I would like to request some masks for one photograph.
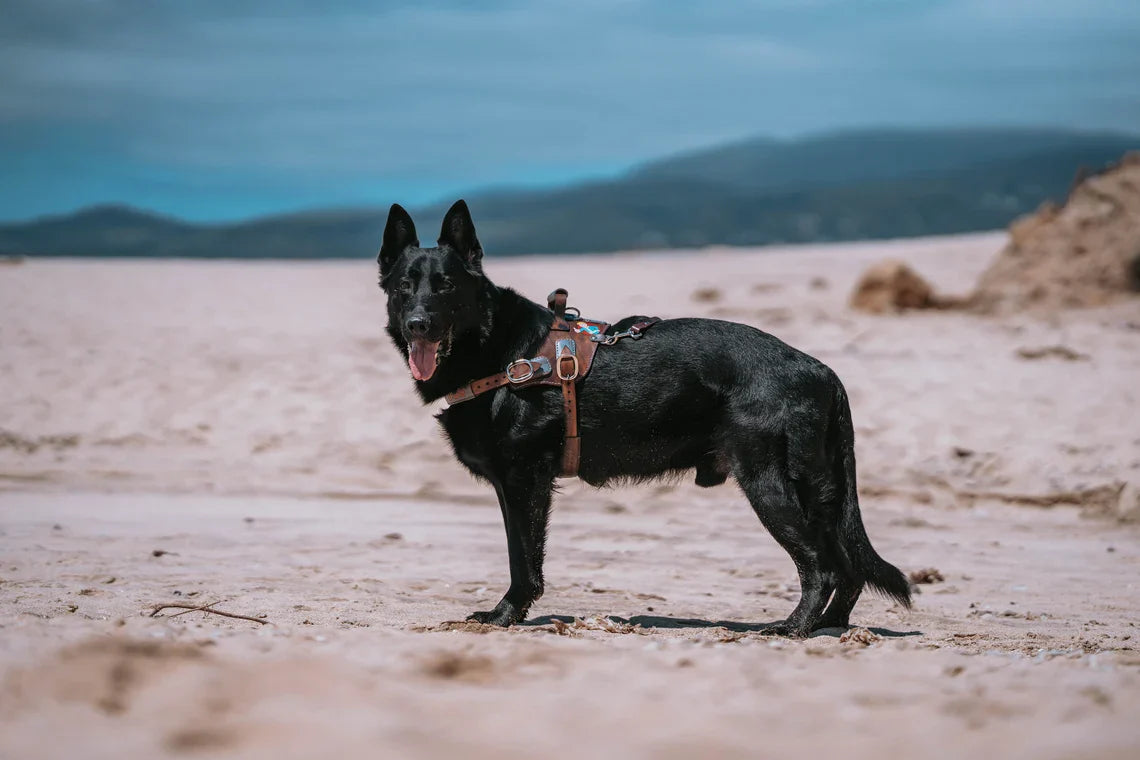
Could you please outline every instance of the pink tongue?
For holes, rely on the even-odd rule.
[[[409,347],[409,364],[413,377],[419,381],[427,381],[434,373],[437,366],[437,354],[440,343],[419,340],[412,341]]]

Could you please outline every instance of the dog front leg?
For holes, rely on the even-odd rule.
[[[524,620],[530,607],[542,594],[544,589],[543,566],[547,528],[553,489],[553,481],[522,472],[512,472],[496,487],[507,535],[511,583],[507,592],[493,610],[474,613],[467,619],[495,625],[508,626]]]

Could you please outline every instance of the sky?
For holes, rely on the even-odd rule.
[[[1140,131],[1140,2],[1133,0],[763,0],[755,1],[546,0],[313,2],[281,0],[0,0],[0,220],[20,219],[105,202],[126,203],[193,220],[226,220],[311,207],[417,205],[488,186],[547,185],[617,174],[646,159],[752,136],[792,137],[864,126],[961,126],[1026,125]]]

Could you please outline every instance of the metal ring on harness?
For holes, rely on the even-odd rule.
[[[578,357],[572,354],[567,357],[562,357],[571,359],[573,364],[573,370],[572,374],[567,375],[563,373],[562,369],[561,358],[559,361],[557,371],[558,376],[561,380],[568,381],[575,380],[579,374],[579,366]]]
[[[556,371],[558,378],[564,381],[572,381],[578,377],[580,369],[577,353],[576,342],[572,339],[559,339],[556,343]],[[569,375],[563,372],[562,361],[567,358],[572,359],[573,370]]]
[[[525,382],[533,377],[535,373],[534,363],[530,360],[526,359],[519,359],[510,363],[505,370],[508,381],[513,384],[521,383]],[[513,369],[521,365],[525,365],[527,369],[526,374],[521,376],[514,375]]]

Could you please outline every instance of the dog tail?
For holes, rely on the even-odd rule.
[[[899,569],[886,561],[874,550],[863,524],[858,500],[854,446],[854,433],[849,402],[845,390],[840,382],[836,396],[835,421],[838,425],[839,453],[838,467],[841,471],[843,492],[839,520],[839,539],[853,567],[873,589],[907,607],[911,607],[911,594],[908,581]]]

